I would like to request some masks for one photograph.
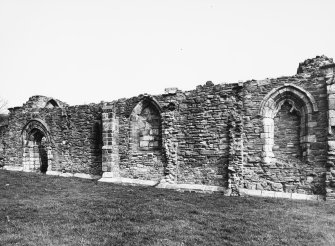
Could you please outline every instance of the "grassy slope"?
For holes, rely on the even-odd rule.
[[[161,245],[335,245],[335,204],[327,202],[311,202],[276,199],[225,197],[220,194],[181,193],[173,191],[144,187],[122,186],[72,178],[62,178],[29,173],[0,171],[0,245]]]

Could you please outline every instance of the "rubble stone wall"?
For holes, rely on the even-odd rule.
[[[284,77],[259,81],[247,81],[244,85],[244,102],[245,120],[244,129],[245,137],[244,142],[245,146],[244,185],[247,188],[311,194],[325,194],[324,184],[327,156],[327,129],[328,123],[327,87],[323,73],[320,68],[321,64],[308,64],[308,70],[300,63],[300,71],[306,70],[310,73],[301,73],[291,77]],[[267,131],[264,116],[260,115],[260,105],[273,89],[288,88],[290,86],[292,91],[280,91],[280,99],[271,103],[279,105],[279,111],[275,113],[273,129],[274,135],[272,139],[268,135],[271,130]],[[300,88],[304,90],[315,100],[314,105],[307,100],[303,94],[295,93],[293,88]],[[268,146],[271,141],[270,145],[274,156],[268,163]],[[306,112],[310,106],[310,113]],[[318,108],[313,110],[312,107]]]
[[[43,128],[46,130],[40,130],[42,135],[47,138],[46,143],[49,152],[48,157],[48,170],[73,173],[78,172],[97,174],[101,174],[101,148],[102,144],[101,129],[101,106],[93,104],[60,108],[60,107],[53,108],[45,107],[27,107],[37,102],[41,102],[44,98],[36,97],[32,97],[28,103],[22,107],[11,109],[8,125],[8,135],[4,138],[5,152],[5,164],[11,166],[24,167],[24,159],[28,159],[33,156],[27,150],[25,154],[25,147],[35,139],[28,139],[34,129]],[[28,128],[27,132],[24,131]]]
[[[119,165],[115,167],[118,171],[117,176],[155,180],[159,180],[167,176],[175,182],[227,186],[228,178],[229,146],[229,138],[228,119],[231,113],[241,111],[242,103],[241,99],[242,89],[235,84],[215,85],[208,81],[204,86],[198,86],[196,90],[184,92],[178,90],[174,92],[156,96],[143,95],[135,98],[120,100],[106,104],[103,110],[104,135],[104,171],[111,172],[116,158]],[[112,137],[117,130],[117,137]]]
[[[178,174],[178,182],[211,185],[228,186],[228,177],[229,155],[231,147],[235,148],[230,130],[235,126],[230,125],[230,119],[233,114],[240,114],[242,107],[241,95],[242,91],[240,87],[236,84],[213,85],[210,81],[203,86],[198,86],[196,90],[185,93],[183,100],[179,102],[179,110],[176,121],[175,128],[177,132],[178,150],[178,163],[179,167]]]
[[[52,98],[40,96],[31,97],[24,106],[11,109],[7,125],[1,126],[1,160],[4,165],[21,167],[25,170],[48,171],[102,175],[106,178],[124,178],[174,184],[189,184],[225,187],[234,195],[238,195],[240,190],[273,191],[277,192],[326,195],[327,199],[335,199],[335,127],[334,60],[321,56],[300,63],[297,74],[292,76],[230,84],[214,84],[209,81],[192,91],[182,91],[175,88],[166,89],[164,94],[154,96],[145,94],[135,97],[96,104],[72,106]]]

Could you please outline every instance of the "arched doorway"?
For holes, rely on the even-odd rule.
[[[38,120],[32,120],[24,127],[22,133],[23,155],[23,171],[35,171],[45,173],[50,170],[51,166],[49,162],[50,156],[50,150],[49,152],[50,144],[50,140],[48,130],[46,126],[42,121]]]

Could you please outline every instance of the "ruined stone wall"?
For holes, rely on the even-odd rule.
[[[105,152],[104,161],[109,163],[112,162],[116,169],[112,171],[118,176],[129,178],[145,179],[150,180],[158,180],[164,175],[164,154],[162,150],[162,124],[159,109],[148,100],[142,105],[141,96],[128,99],[123,99],[105,104],[103,112],[103,134],[104,144],[103,151]],[[111,172],[112,166],[107,163],[102,170],[106,172]],[[134,112],[135,106],[137,108]]]
[[[300,62],[297,75],[271,79],[247,81],[243,83],[213,85],[210,81],[190,91],[182,91],[175,88],[166,89],[165,94],[152,96],[146,94],[135,97],[97,104],[70,106],[56,99],[40,96],[31,97],[23,107],[11,109],[7,126],[0,127],[2,161],[5,165],[21,167],[25,170],[37,170],[41,166],[41,171],[54,171],[68,173],[83,173],[99,175],[103,174],[105,178],[121,178],[150,181],[156,184],[189,184],[225,187],[237,196],[242,189],[309,194],[326,194],[327,198],[335,199],[335,108],[334,65],[333,60],[323,56]]]
[[[180,183],[189,183],[228,186],[229,138],[228,119],[233,112],[240,113],[242,105],[241,96],[241,88],[234,84],[215,85],[208,81],[204,86],[198,86],[196,90],[186,92],[176,91],[152,97],[144,95],[136,98],[124,99],[109,103],[104,108],[104,115],[103,120],[104,124],[104,146],[106,154],[105,158],[106,164],[103,170],[109,172],[113,169],[108,162],[118,163],[116,169],[120,177],[160,180],[166,175],[171,174],[173,180]],[[136,130],[143,128],[143,114],[148,108],[154,113],[155,123],[147,121],[150,126],[147,134],[140,133]],[[168,162],[173,162],[172,167],[168,167]],[[150,143],[150,139],[156,140]]]
[[[40,127],[45,127],[45,134],[47,139],[45,144],[48,149],[48,154],[49,158],[48,163],[50,171],[71,172],[79,172],[97,174],[101,174],[101,148],[102,144],[101,129],[101,113],[100,106],[95,104],[59,108],[61,107],[51,108],[46,107],[42,108],[35,107],[32,108],[25,105],[23,107],[11,109],[8,128],[8,134],[4,139],[6,155],[5,160],[7,165],[19,167],[23,167],[25,163],[25,159],[29,159],[32,154],[25,151],[25,147],[30,140],[24,138],[24,129],[31,125],[29,131]],[[28,104],[33,104],[34,100],[41,101],[40,98],[31,98],[32,102],[28,102]]]
[[[226,187],[228,184],[228,170],[230,145],[232,146],[229,129],[229,119],[235,112],[240,113],[241,107],[241,89],[235,84],[213,85],[210,81],[203,86],[198,86],[196,90],[185,93],[183,100],[179,102],[179,112],[174,126],[177,131],[178,151],[178,163],[179,167],[178,174],[178,182],[185,183],[192,183],[210,185],[217,185]]]
[[[29,98],[29,99],[22,107],[26,109],[30,108],[30,109],[49,108],[62,108],[68,106],[70,106],[69,105],[57,99],[55,99],[51,97],[41,96],[37,95]]]
[[[301,63],[299,70],[301,73],[291,77],[283,77],[275,79],[268,79],[260,81],[249,81],[244,84],[244,102],[245,122],[244,126],[245,136],[244,142],[245,152],[244,177],[244,187],[251,189],[260,189],[289,192],[312,194],[325,194],[324,175],[326,170],[327,152],[327,112],[328,108],[327,103],[327,89],[324,77],[318,66],[306,62],[309,66],[305,69]],[[273,151],[274,157],[270,163],[264,160],[268,146],[270,146],[266,144],[268,131],[264,125],[263,118],[260,114],[260,105],[269,92],[281,88],[288,91],[280,91],[282,98],[277,103],[284,103],[279,106],[279,110],[274,119],[274,138]],[[307,103],[301,94],[295,95],[295,87],[289,85],[294,85],[307,91],[315,99],[318,110],[315,112],[306,113],[303,107]],[[309,73],[303,73],[306,69]],[[310,67],[314,68],[313,72]]]

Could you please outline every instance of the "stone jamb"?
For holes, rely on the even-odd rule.
[[[166,164],[164,172],[164,177],[161,181],[161,183],[167,182],[170,183],[176,183],[178,178],[178,141],[176,137],[175,123],[176,117],[176,111],[166,111],[161,114],[162,116],[162,134],[163,150],[165,154]]]
[[[116,114],[113,106],[104,106],[102,116],[102,134],[103,138],[102,157],[102,167],[103,177],[114,178],[120,176],[120,168],[119,164],[120,160],[119,153],[119,119]]]
[[[234,111],[232,111],[228,120],[229,142],[229,150],[228,173],[228,187],[229,193],[234,196],[239,195],[239,188],[243,179],[243,124],[242,115]]]

